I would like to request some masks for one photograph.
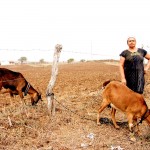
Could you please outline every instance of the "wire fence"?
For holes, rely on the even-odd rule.
[[[28,62],[38,62],[42,59],[46,61],[47,62],[52,62],[53,57],[54,49],[34,49],[30,50],[18,49],[0,49],[0,61],[1,63],[7,61],[17,61],[22,57],[26,57]],[[104,52],[94,52],[93,50],[89,51],[85,51],[69,50],[63,49],[61,53],[60,60],[61,61],[66,61],[71,58],[72,58],[76,61],[85,60],[97,60],[112,59],[116,60],[119,59],[119,54],[107,54]]]

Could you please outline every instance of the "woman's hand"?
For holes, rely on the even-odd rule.
[[[148,67],[145,67],[144,70],[144,74],[147,74],[148,71]]]
[[[122,84],[126,85],[126,79],[121,79]]]

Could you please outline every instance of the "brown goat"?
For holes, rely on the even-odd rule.
[[[40,100],[41,100],[41,94],[32,87],[29,82],[28,83],[26,79],[25,79],[21,73],[12,71],[8,69],[4,68],[0,68],[0,89],[1,91],[2,87],[6,89],[5,91],[1,92],[2,93],[10,93],[10,96],[13,97],[13,95],[19,95],[21,99],[23,99],[25,95],[29,94],[31,98],[31,102],[33,106],[34,105]],[[24,92],[24,96],[23,94]]]
[[[133,124],[135,120],[138,131],[139,132],[138,124],[144,120],[146,120],[149,125],[150,125],[150,110],[149,110],[143,97],[143,95],[136,93],[128,88],[127,86],[118,81],[107,81],[102,84],[105,86],[102,94],[103,100],[99,109],[97,117],[97,122],[98,126],[100,124],[99,120],[100,118],[100,114],[107,106],[111,105],[112,109],[111,114],[112,120],[115,127],[115,128],[119,128],[119,127],[116,122],[115,117],[116,109],[118,109],[125,113],[127,117],[128,121],[129,129],[132,133],[134,125]]]

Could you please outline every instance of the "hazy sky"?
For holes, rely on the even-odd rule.
[[[149,0],[0,0],[0,60],[4,60],[11,59],[11,60],[18,59],[22,56],[26,56],[30,60],[38,60],[42,59],[48,60],[52,60],[53,56],[53,50],[56,44],[59,43],[63,45],[63,49],[59,60],[66,60],[70,58],[79,59],[98,59],[106,57],[111,58],[118,58],[121,51],[127,48],[126,41],[129,36],[135,36],[137,39],[137,46],[141,47],[142,43],[149,52],[150,40],[150,4]]]

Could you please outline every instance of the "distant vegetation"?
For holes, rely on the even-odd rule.
[[[27,57],[23,57],[25,56],[21,57],[17,60],[22,64],[24,63],[27,62]]]
[[[39,62],[41,63],[45,63],[44,59],[40,59]]]
[[[75,61],[73,60],[75,59],[71,58],[66,61],[69,63],[71,63]]]
[[[85,59],[81,59],[80,62],[85,62],[86,60]]]

